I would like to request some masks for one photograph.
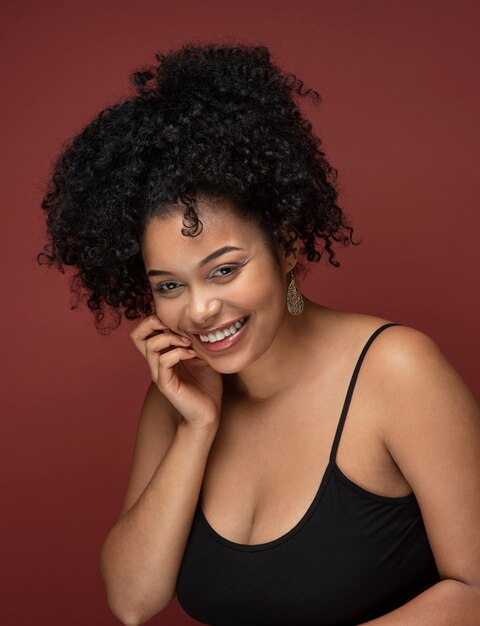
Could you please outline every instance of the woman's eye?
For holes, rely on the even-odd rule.
[[[162,283],[154,287],[154,291],[162,293],[164,293],[167,291],[173,291],[173,289],[164,289],[164,287],[166,287],[169,285],[174,285],[177,283],[170,281],[168,282]]]
[[[239,266],[233,265],[229,265],[231,266],[226,265],[217,269],[214,273],[215,274],[216,272],[220,272],[223,270],[229,270],[227,274],[221,274],[221,276],[227,276],[235,270]]]
[[[219,278],[230,276],[234,271],[240,267],[239,265],[225,265],[218,268],[210,275],[214,278],[216,273]],[[163,293],[172,292],[177,288],[174,286],[180,284],[173,281],[167,281],[154,287],[155,292]],[[222,272],[219,275],[218,272]]]

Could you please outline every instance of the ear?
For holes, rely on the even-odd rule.
[[[294,230],[289,230],[283,225],[279,227],[282,234],[286,239],[293,240],[290,244],[291,247],[293,243],[293,251],[288,255],[282,245],[279,245],[279,257],[282,269],[285,274],[291,271],[297,263],[299,254],[300,240],[297,234]]]

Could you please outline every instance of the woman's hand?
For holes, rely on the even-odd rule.
[[[151,315],[140,322],[129,335],[147,361],[151,371],[152,379],[160,391],[180,413],[189,425],[199,427],[218,425],[220,417],[223,388],[223,380],[221,374],[212,368],[190,348],[191,340],[173,332],[155,315]]]

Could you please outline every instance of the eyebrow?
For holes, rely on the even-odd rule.
[[[210,254],[199,262],[198,267],[202,267],[211,261],[220,256],[228,252],[233,251],[243,250],[245,249],[233,246],[225,246],[221,248]],[[174,275],[176,273],[164,270],[150,269],[147,273],[148,277],[152,276],[169,275]]]

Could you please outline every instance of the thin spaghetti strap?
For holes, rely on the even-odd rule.
[[[346,418],[347,413],[349,408],[355,385],[362,362],[369,347],[378,334],[390,326],[400,325],[402,324],[390,322],[392,323],[387,323],[376,329],[367,341],[362,350],[358,359],[351,378],[337,428],[330,455],[330,463],[335,462],[336,454]]]

